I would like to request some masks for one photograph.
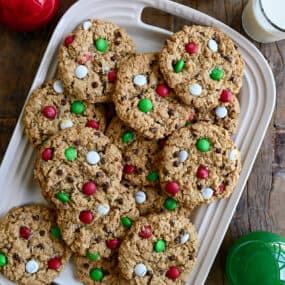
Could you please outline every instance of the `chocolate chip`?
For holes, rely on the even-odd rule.
[[[133,149],[133,154],[138,154],[139,153],[139,149]]]
[[[218,43],[220,43],[220,39],[218,35],[215,35],[211,38],[214,40]]]
[[[97,83],[99,82],[92,82],[92,85],[91,83],[92,88],[97,88],[99,84]]]
[[[104,182],[102,185],[104,191],[106,191],[109,187],[109,183],[108,182]]]
[[[173,154],[174,159],[175,158],[179,156],[179,151],[175,151]]]
[[[222,54],[221,55],[222,57],[230,63],[232,63],[232,57],[228,55]]]
[[[170,261],[174,261],[176,259],[174,255],[172,255],[168,257]]]
[[[76,233],[80,233],[80,227],[77,227],[75,230]]]
[[[99,171],[97,172],[96,173],[96,177],[98,178],[103,176],[103,173]]]
[[[95,242],[98,243],[102,240],[102,237],[100,236],[98,236],[94,238]]]
[[[113,61],[116,61],[117,59],[117,55],[115,54],[113,55],[112,55],[110,59]]]
[[[103,164],[106,164],[106,159],[105,158],[101,158],[100,162]]]
[[[173,164],[174,167],[178,167],[179,166],[179,162],[178,161],[174,161]]]
[[[88,263],[84,263],[83,266],[85,269],[89,269],[89,264]]]
[[[44,236],[45,235],[45,231],[43,230],[42,230],[39,232],[40,236]]]
[[[230,79],[230,82],[231,80],[234,84],[235,83],[237,82],[237,78],[234,76],[233,75]]]
[[[118,38],[122,37],[122,35],[120,31],[121,30],[116,30],[114,31],[114,35],[117,39]]]
[[[146,275],[151,276],[153,275],[153,271],[151,270],[147,270]]]
[[[179,244],[180,242],[180,237],[176,237],[174,241],[175,241],[175,243]]]
[[[66,99],[62,99],[61,101],[61,105],[64,105],[62,106],[66,105],[67,102]]]
[[[141,93],[137,95],[138,100],[139,99],[142,99],[143,98],[143,94]]]
[[[153,133],[157,133],[158,129],[156,127],[152,127],[151,129],[150,127],[150,131]]]
[[[179,128],[179,124],[175,124],[175,129],[178,129]]]
[[[59,169],[56,171],[56,173],[59,177],[60,176],[63,174],[63,170]]]
[[[169,175],[169,171],[168,170],[164,168],[163,171],[163,173],[165,176]]]
[[[137,167],[135,171],[137,175],[138,174],[142,174],[143,173],[143,169],[139,167]]]
[[[215,152],[216,150],[216,153],[221,153],[222,151],[222,149],[220,148],[216,148]]]
[[[35,247],[38,248],[42,250],[44,249],[44,245],[43,244],[39,244]]]
[[[197,187],[200,191],[202,189],[202,185],[198,183],[197,186]]]
[[[169,222],[172,227],[175,226],[175,221],[174,220],[170,220],[170,222]]]
[[[22,261],[21,260],[20,256],[16,253],[13,254],[13,259],[17,261],[18,262]]]
[[[106,225],[104,225],[103,229],[107,236],[109,236],[112,232],[112,231],[108,229]]]
[[[114,40],[114,45],[116,45],[116,46],[120,45],[120,41],[116,40],[115,42]]]
[[[38,221],[40,219],[39,215],[36,215],[32,216],[33,220]]]
[[[122,102],[123,101],[124,101],[128,98],[125,96],[123,96],[120,98]]]
[[[123,199],[121,198],[119,198],[115,200],[118,204],[123,205]],[[126,184],[125,186],[127,187]]]
[[[166,271],[167,270],[161,270],[159,271],[160,275],[164,275]]]
[[[101,133],[97,131],[93,133],[95,134],[94,135],[98,137],[102,136],[101,135]]]
[[[75,146],[80,146],[80,140],[76,140],[73,142]]]
[[[73,183],[74,182],[74,178],[72,176],[68,176],[67,175],[66,180],[68,183]]]
[[[174,115],[175,113],[176,112],[172,109],[168,109],[168,114],[170,117]]]

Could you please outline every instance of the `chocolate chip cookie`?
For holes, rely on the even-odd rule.
[[[158,215],[152,215],[145,217],[140,217],[125,238],[119,250],[119,268],[122,275],[125,279],[140,285],[146,284],[150,285],[165,284],[184,284],[195,262],[198,246],[197,235],[194,227],[186,217],[168,212]]]
[[[93,102],[111,102],[111,95],[114,91],[114,85],[116,81],[118,64],[124,63],[126,59],[131,55],[135,53],[135,47],[133,41],[125,30],[110,22],[97,19],[92,19],[84,22],[73,32],[66,36],[59,50],[59,64],[58,66],[59,76],[63,82],[69,94],[80,100],[87,100]]]
[[[1,237],[0,246],[0,272],[10,280],[22,285],[37,285],[50,284],[59,274],[63,270],[69,259],[71,254],[70,250],[65,246],[60,237],[60,232],[56,224],[54,211],[42,205],[31,205],[14,208],[0,221],[0,233]]]
[[[23,119],[25,130],[30,142],[36,147],[40,146],[48,138],[59,131],[76,125],[87,126],[104,132],[106,123],[104,105],[89,103],[77,100],[73,100],[68,97],[60,80],[52,80],[43,84],[33,92],[26,105],[23,117]]]
[[[172,35],[166,42],[160,53],[159,62],[162,73],[168,85],[174,89],[178,97],[185,103],[198,109],[206,105],[215,98],[218,99],[223,92],[227,92],[233,95],[237,95],[241,89],[244,67],[244,62],[241,55],[238,50],[236,45],[230,38],[217,28],[193,25],[191,26],[184,26],[182,30]]]
[[[113,99],[115,104],[117,114],[120,119],[145,137],[152,139],[161,139],[170,134],[184,125],[187,119],[193,112],[192,108],[180,102],[174,93],[167,85],[164,80],[162,75],[159,70],[158,61],[158,54],[150,53],[140,54],[129,59],[122,64],[119,69],[117,78],[116,91],[113,95]]]
[[[241,158],[240,153],[226,130],[217,126],[206,123],[197,123],[188,127],[182,128],[169,137],[162,152],[162,158],[160,166],[160,180],[162,189],[171,197],[172,197],[180,203],[187,207],[193,207],[212,202],[217,199],[228,197],[232,192],[236,186],[241,168]]]

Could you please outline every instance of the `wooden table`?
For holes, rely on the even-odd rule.
[[[206,283],[215,285],[226,284],[224,273],[225,257],[230,244],[241,235],[251,231],[260,230],[267,230],[276,232],[285,236],[285,213],[284,209],[285,195],[285,92],[285,40],[278,43],[264,45],[256,44],[268,61],[273,70],[277,86],[277,103],[275,113],[245,190],[224,241]],[[62,0],[61,6],[57,15],[49,25],[35,33],[19,33],[10,31],[0,26],[0,151],[0,160],[2,158],[30,87],[53,30],[66,9],[76,1],[72,0]],[[243,34],[241,23],[241,14],[246,1],[242,0],[177,0],[182,4],[187,5],[206,13],[224,22]],[[146,22],[176,31],[187,23],[183,20],[152,9],[147,9],[144,13],[143,18]]]

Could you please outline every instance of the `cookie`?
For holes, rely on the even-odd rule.
[[[117,114],[120,119],[145,137],[152,139],[161,139],[183,126],[189,115],[193,113],[192,108],[180,102],[174,93],[166,84],[159,70],[158,61],[158,54],[150,53],[140,54],[129,59],[119,67],[117,79],[116,91],[113,95],[113,99],[115,104]]]
[[[59,50],[59,62],[58,66],[59,76],[63,82],[69,94],[80,100],[87,100],[93,102],[111,102],[111,95],[114,91],[114,85],[116,81],[118,65],[125,62],[126,58],[135,53],[135,47],[133,41],[129,36],[125,30],[112,23],[97,19],[93,19],[84,22],[73,32],[66,36]]]
[[[86,125],[97,130],[104,132],[106,123],[104,106],[96,104],[97,105],[77,100],[73,100],[66,96],[63,85],[60,80],[51,80],[37,88],[30,97],[25,107],[23,118],[26,133],[31,143],[36,147],[40,146],[48,138],[60,130],[68,128],[77,125],[85,126]]]
[[[236,96],[231,96],[230,101],[216,100],[207,100],[206,105],[195,110],[195,114],[188,119],[186,126],[190,123],[197,122],[207,122],[221,127],[227,130],[230,134],[234,134],[236,132],[238,125],[238,120],[240,112],[240,107],[239,102]],[[220,98],[225,98],[222,94]],[[211,106],[210,108],[207,106]]]
[[[139,187],[131,185],[130,183],[126,181],[122,181],[121,184],[128,188],[131,193],[132,193],[136,203],[136,208],[138,209],[140,216],[144,216],[153,213],[159,213],[163,211],[167,211],[167,209],[164,205],[164,204],[168,197],[167,196],[160,188],[158,185],[154,187],[155,186],[149,186]]]
[[[86,256],[86,254],[97,254],[101,257],[108,257],[113,253],[117,251],[120,245],[122,239],[125,234],[131,227],[134,220],[136,220],[139,215],[138,211],[135,206],[135,201],[132,193],[121,185],[118,185],[117,191],[118,197],[107,201],[103,200],[101,204],[90,201],[90,203],[86,203],[74,206],[72,210],[63,208],[57,211],[58,216],[57,221],[62,234],[63,239],[72,251],[82,256]]]
[[[141,217],[134,224],[131,230],[126,236],[119,250],[119,268],[122,275],[125,279],[130,280],[136,284],[144,285],[145,284],[151,285],[162,284],[184,284],[195,262],[198,246],[197,235],[194,227],[187,218],[182,215],[176,215],[172,213],[165,213],[158,215],[152,215],[145,217]]]
[[[50,284],[60,273],[68,262],[71,254],[60,238],[60,233],[56,224],[54,211],[42,205],[31,205],[14,208],[0,220],[0,233],[1,237],[0,244],[0,272],[8,279],[22,285],[37,285]]]
[[[171,197],[172,197],[179,203],[187,207],[194,207],[203,204],[207,204],[219,198],[225,198],[229,196],[236,186],[241,168],[241,158],[240,153],[226,130],[217,126],[205,123],[197,123],[188,127],[182,128],[169,137],[162,152],[162,158],[160,166],[160,180],[162,189]]]
[[[151,140],[143,137],[136,131],[124,123],[117,117],[113,118],[106,131],[106,136],[108,136],[111,142],[115,144],[122,151],[123,163],[124,167],[123,172],[123,178],[128,181],[133,185],[141,185],[139,186],[148,185],[156,185],[159,181],[158,172],[158,168],[157,164],[159,160],[159,154],[160,146],[159,141],[155,140]]]
[[[49,180],[53,178],[60,181],[58,177],[65,171],[66,180],[79,174],[78,172],[83,173],[93,178],[98,186],[105,187],[105,191],[115,183],[119,183],[122,175],[122,159],[120,150],[115,145],[111,144],[109,139],[101,132],[88,127],[82,127],[78,126],[63,130],[51,137],[38,152],[36,163],[35,162],[34,176],[42,189],[47,189]],[[73,179],[75,183],[81,183],[81,181],[77,181]]]
[[[184,26],[182,30],[172,35],[166,42],[160,53],[159,62],[161,71],[168,85],[174,89],[178,97],[185,103],[196,108],[200,108],[206,105],[214,99],[219,99],[223,92],[227,92],[234,96],[238,94],[241,88],[244,68],[244,62],[234,42],[226,35],[217,28],[193,25],[191,26]]]

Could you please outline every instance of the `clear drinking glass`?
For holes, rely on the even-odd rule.
[[[266,43],[274,42],[280,40],[285,39],[285,0],[249,0],[243,12],[242,17],[242,21],[243,27],[245,31],[250,37],[259,42]]]

